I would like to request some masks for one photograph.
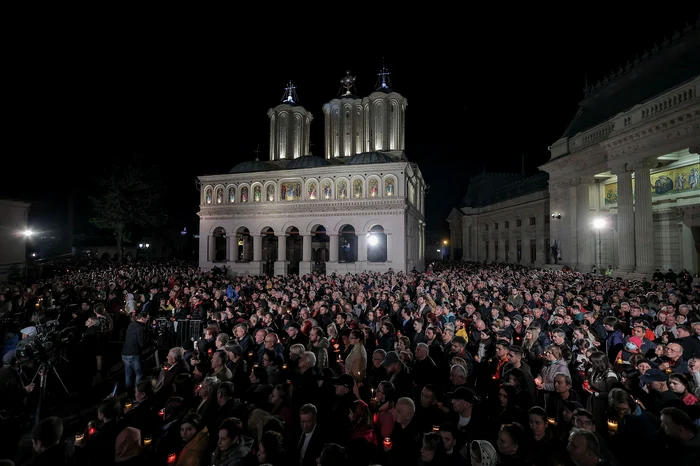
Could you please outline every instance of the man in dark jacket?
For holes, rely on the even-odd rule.
[[[63,433],[63,425],[61,419],[57,417],[49,417],[39,422],[34,428],[32,432],[32,444],[36,455],[32,460],[25,464],[25,466],[62,466],[68,464],[65,452],[65,446],[61,441],[61,437]]]
[[[143,376],[143,372],[141,356],[142,352],[147,349],[149,342],[145,328],[145,324],[148,319],[148,313],[140,313],[135,321],[131,322],[127,329],[125,341],[122,352],[122,359],[124,363],[126,391],[130,392],[133,388],[134,382],[132,378],[132,371],[136,376],[135,383],[139,383]]]

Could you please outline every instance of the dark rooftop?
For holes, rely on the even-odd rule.
[[[261,161],[257,160],[242,162],[233,167],[229,172],[230,174],[260,172],[274,170],[279,168]]]
[[[328,161],[320,157],[312,155],[307,155],[291,160],[285,167],[285,169],[296,169],[313,168],[324,167],[329,165]]]
[[[649,100],[659,94],[700,75],[700,20],[692,26],[688,26],[682,33],[676,33],[671,40],[666,40],[660,45],[655,45],[651,52],[645,52],[643,56],[634,60],[589,88],[585,89],[585,97],[579,104],[579,109],[562,136],[570,137],[610,119],[619,113],[630,109],[635,105]]]
[[[548,189],[548,174],[543,172],[527,177],[522,173],[488,173],[484,172],[470,178],[467,192],[463,199],[461,207],[469,207],[478,208],[526,195],[535,192]]]
[[[375,151],[371,152],[365,152],[358,154],[353,155],[347,162],[347,165],[374,164],[381,163],[390,163],[394,161],[391,157],[381,152]]]

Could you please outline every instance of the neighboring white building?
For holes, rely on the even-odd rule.
[[[467,192],[460,208],[454,208],[447,219],[450,226],[450,259],[455,260],[506,263],[541,266],[550,260],[549,230],[549,195],[547,189],[547,175],[543,173],[528,178],[521,174],[505,173],[482,173],[471,178]]]
[[[323,106],[325,134],[325,159],[309,154],[309,129],[313,118],[311,113],[298,104],[294,87],[290,82],[281,104],[268,111],[270,122],[270,161],[249,161],[238,164],[227,174],[198,177],[201,184],[200,216],[200,267],[208,268],[224,264],[235,272],[246,274],[272,274],[321,272],[352,273],[364,271],[397,271],[424,270],[424,210],[425,183],[417,165],[408,161],[404,152],[406,99],[390,88],[387,71],[383,69],[378,87],[368,97],[360,98],[351,93],[355,78],[349,75],[340,80],[347,92]]]
[[[614,267],[617,276],[634,278],[649,277],[655,269],[679,271],[684,268],[694,274],[698,272],[698,254],[700,250],[700,158],[700,22],[639,58],[592,88],[588,88],[577,113],[562,137],[551,145],[551,160],[540,168],[550,175],[550,213],[558,217],[550,222],[550,237],[561,246],[562,262],[587,272],[594,264]]]
[[[23,202],[0,199],[0,277],[6,274],[10,265],[20,265],[25,263],[26,259],[26,244],[27,236],[24,234],[27,230],[29,212],[31,204]]]

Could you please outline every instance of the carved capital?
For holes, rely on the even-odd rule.
[[[616,165],[610,168],[610,172],[614,175],[618,176],[627,173],[631,174],[631,170],[626,163]]]
[[[576,187],[580,185],[588,185],[592,184],[596,181],[595,180],[593,176],[580,176],[570,179],[570,185]]]
[[[652,169],[659,166],[659,161],[654,157],[642,159],[635,161],[628,165],[634,170]]]

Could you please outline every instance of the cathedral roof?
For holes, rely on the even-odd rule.
[[[542,172],[527,178],[523,173],[488,173],[484,172],[470,178],[467,192],[462,202],[462,207],[470,207],[475,208],[487,206],[496,203],[519,197],[534,192],[548,189],[548,174]]]
[[[229,172],[230,174],[241,173],[249,173],[254,172],[269,171],[275,169],[265,163],[260,161],[256,159],[257,160],[242,162],[233,167]]]
[[[292,160],[286,165],[285,169],[294,169],[315,168],[324,167],[329,165],[328,161],[320,157],[312,155],[305,155]]]
[[[390,163],[394,161],[392,158],[381,152],[374,151],[370,152],[365,152],[358,154],[352,156],[347,163],[347,165],[374,164],[381,163]]]
[[[655,45],[651,51],[620,68],[593,86],[586,87],[584,99],[579,104],[579,109],[562,137],[570,137],[604,122],[625,111],[691,79],[700,74],[700,20],[693,26],[688,26],[682,34],[676,33],[671,40],[666,39],[660,46]]]

